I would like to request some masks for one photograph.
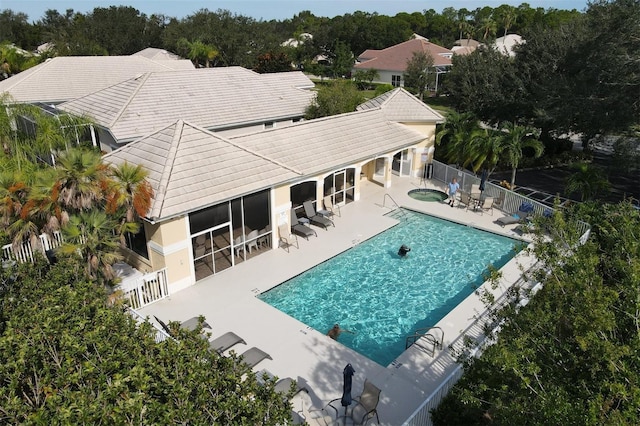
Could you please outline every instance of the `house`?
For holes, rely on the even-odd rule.
[[[55,57],[0,82],[0,94],[8,94],[14,103],[41,104],[57,104],[84,96],[147,72],[153,72],[194,69],[193,65],[190,60],[172,59],[150,59],[141,55],[136,54],[128,56],[91,56]]]
[[[461,39],[455,41],[453,46],[451,50],[454,55],[467,55],[475,51],[478,47],[482,45],[481,43],[471,38]]]
[[[492,46],[505,56],[515,57],[515,48],[519,45],[523,44],[526,42],[520,35],[514,34],[509,34],[505,36],[497,38]]]
[[[90,117],[97,128],[97,140],[102,150],[108,152],[148,134],[152,133],[180,119],[225,136],[258,131],[270,128],[285,126],[301,120],[315,93],[309,90],[315,86],[302,72],[290,72],[267,74],[259,74],[241,67],[222,67],[163,72],[148,72],[122,81],[109,87],[64,103],[56,107],[61,111],[77,115]]]
[[[290,211],[299,209],[306,200],[317,203],[328,195],[337,206],[359,201],[361,193],[361,178],[389,187],[392,174],[416,177],[422,168],[421,156],[433,146],[436,124],[444,118],[403,89],[396,89],[361,105],[356,112],[295,123],[251,133],[222,135],[181,119],[177,119],[147,135],[105,155],[104,161],[115,165],[125,162],[143,165],[149,172],[148,180],[155,191],[151,209],[143,223],[143,231],[137,236],[140,250],[127,252],[128,262],[144,272],[166,268],[170,293],[185,288],[204,278],[220,273],[278,246],[277,226],[291,223]]]
[[[414,52],[423,52],[428,54],[434,59],[433,72],[437,75],[447,72],[451,65],[452,51],[432,43],[427,38],[414,34],[414,38],[399,44],[380,50],[368,49],[357,57],[357,62],[354,66],[352,72],[363,70],[375,69],[378,73],[378,78],[373,81],[377,83],[387,83],[397,87],[404,87],[404,82],[403,75],[406,70],[407,63],[413,56]]]

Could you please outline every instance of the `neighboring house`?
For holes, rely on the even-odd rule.
[[[515,55],[515,47],[526,42],[520,35],[514,34],[509,34],[505,36],[497,38],[493,46],[501,53],[507,56],[514,57]]]
[[[313,35],[309,33],[302,33],[296,38],[290,38],[281,44],[282,47],[289,47],[296,48],[304,44],[305,44],[305,42],[313,39]]]
[[[413,56],[414,52],[424,52],[430,55],[434,61],[433,72],[437,75],[447,72],[451,66],[452,51],[432,43],[426,38],[414,34],[414,38],[405,42],[380,50],[368,49],[357,57],[357,62],[354,66],[352,71],[375,69],[378,73],[378,78],[373,82],[380,83],[387,83],[397,87],[404,87],[404,82],[403,75],[406,70],[407,63]]]
[[[144,165],[154,192],[152,206],[140,235],[146,250],[128,253],[128,261],[144,272],[166,268],[170,291],[175,292],[209,276],[219,273],[279,246],[277,228],[291,223],[290,210],[301,208],[303,201],[312,200],[320,209],[322,197],[330,196],[336,205],[359,201],[361,194],[361,179],[371,180],[387,187],[391,185],[391,175],[417,176],[422,166],[421,155],[433,147],[436,124],[444,118],[403,89],[396,89],[361,105],[356,112],[306,121],[249,134],[223,136],[181,119],[170,122],[156,131],[105,155],[104,161],[115,165],[125,162]]]
[[[17,74],[8,79],[0,81],[0,94],[8,94],[15,103],[42,104],[57,104],[84,96],[147,72],[153,72],[194,69],[193,64],[188,60],[165,59],[161,60],[152,60],[140,55],[135,54],[130,56],[90,56],[56,57],[48,59],[42,63]]]
[[[259,74],[241,67],[224,67],[181,71],[145,73],[96,92],[59,105],[58,110],[81,116],[89,117],[98,129],[97,139],[103,151],[108,152],[148,134],[152,133],[179,119],[225,136],[249,133],[289,125],[302,119],[315,94],[311,89],[315,86],[302,72],[288,72],[268,74]]]
[[[469,39],[460,39],[455,41],[453,46],[451,50],[454,55],[467,55],[471,53],[477,49],[481,44],[481,43],[473,39],[467,38]]]
[[[169,52],[163,49],[149,47],[142,50],[133,54],[132,56],[141,56],[153,60],[157,61],[168,60],[180,60],[185,59],[171,52]]]

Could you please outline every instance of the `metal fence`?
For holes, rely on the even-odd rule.
[[[485,182],[485,189],[484,194],[495,199],[503,199],[502,203],[498,209],[507,214],[512,214],[517,212],[522,204],[526,203],[533,207],[533,213],[537,215],[547,215],[552,213],[555,209],[547,205],[490,182]],[[433,172],[432,179],[445,183],[449,182],[455,177],[458,181],[461,191],[470,193],[472,185],[480,185],[481,178],[465,170],[444,164],[434,160],[433,163]],[[584,222],[579,222],[580,229],[578,230],[584,239],[590,228],[590,225]]]
[[[438,387],[409,417],[401,426],[429,426],[433,424],[431,418],[431,411],[437,407],[450,390],[462,376],[464,372],[462,365],[458,364],[455,368]],[[524,201],[533,206],[534,213],[543,215],[547,212],[553,212],[553,208],[502,187],[485,181],[485,194],[489,197],[499,198],[504,197],[500,210],[507,214],[516,213]],[[461,191],[471,192],[471,185],[480,184],[480,178],[466,171],[434,161],[432,179],[445,183],[449,182],[455,177],[460,185]],[[585,222],[579,222],[580,243],[584,244],[590,235],[590,225]],[[480,356],[484,347],[492,342],[492,338],[484,338],[473,352],[473,356]],[[502,304],[509,303],[504,293],[494,306],[494,310]],[[525,283],[522,278],[514,284],[522,287],[533,283]],[[492,335],[496,334],[500,326],[496,325],[493,329]],[[488,310],[483,315],[483,320]],[[536,263],[535,267],[540,267]]]

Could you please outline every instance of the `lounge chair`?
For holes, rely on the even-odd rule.
[[[325,229],[327,229],[329,225],[335,226],[333,222],[329,219],[318,214],[317,214],[311,201],[304,201],[303,205],[305,212],[305,214],[312,224],[323,227]]]
[[[263,360],[266,359],[272,360],[272,357],[268,354],[260,349],[256,347],[252,347],[246,351],[241,354],[240,357],[243,363],[250,368],[254,367],[256,365]]]
[[[196,330],[199,324],[199,317],[193,317],[180,323],[180,327],[186,330],[192,331]],[[174,335],[168,325],[156,316],[154,315],[156,321],[163,329],[168,335]],[[202,330],[207,329],[211,330],[213,328],[204,320],[202,324]]]
[[[232,332],[227,332],[219,337],[209,341],[210,349],[220,354],[221,354],[226,350],[230,348],[239,343],[246,344],[246,342],[241,337],[236,334]]]
[[[309,392],[307,388],[299,381],[289,377],[280,379],[275,383],[274,388],[275,391],[280,393],[287,394],[291,390],[292,384],[296,385],[293,395],[295,395],[300,392],[303,391],[307,393]],[[257,378],[259,383],[264,384],[265,378],[270,379],[274,378],[274,374],[272,374],[269,370],[264,369],[256,373]]]
[[[291,208],[291,229],[294,234],[299,235],[303,237],[308,240],[310,236],[316,236],[317,238],[317,233],[311,228],[305,224],[299,223],[295,210]]]
[[[527,219],[531,213],[527,212],[517,211],[519,212],[513,214],[509,216],[505,216],[497,219],[496,223],[504,227],[507,225],[513,224],[524,223]]]
[[[281,241],[286,249],[288,253],[289,247],[294,245],[299,249],[298,241],[296,235],[291,233],[291,232],[286,225],[281,225],[278,227],[279,233],[280,243]]]

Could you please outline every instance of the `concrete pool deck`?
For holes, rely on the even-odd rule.
[[[327,402],[342,396],[342,369],[351,362],[356,372],[353,378],[353,397],[358,396],[362,391],[364,380],[368,379],[382,390],[378,410],[381,425],[401,425],[457,366],[448,346],[461,344],[460,334],[466,333],[474,337],[480,334],[480,327],[474,327],[475,319],[485,311],[485,306],[476,295],[471,295],[437,324],[444,332],[444,347],[433,356],[413,345],[388,366],[381,366],[326,336],[326,330],[315,330],[257,299],[257,295],[365,240],[394,225],[397,220],[383,216],[396,207],[394,201],[401,206],[511,237],[520,238],[513,230],[514,225],[503,228],[492,222],[504,214],[496,209],[493,214],[477,212],[460,207],[451,208],[445,202],[424,202],[407,196],[409,190],[419,188],[445,189],[443,184],[406,177],[394,177],[391,189],[362,180],[361,200],[341,207],[341,217],[335,217],[335,228],[317,229],[318,237],[307,240],[299,237],[299,248],[270,250],[235,267],[200,281],[195,285],[139,310],[143,316],[156,315],[165,321],[183,321],[195,315],[204,315],[213,328],[212,339],[232,330],[245,339],[247,345],[238,345],[231,349],[241,353],[253,345],[270,354],[273,359],[260,362],[253,371],[265,369],[279,377],[291,377],[305,383],[310,393],[297,395],[293,400],[294,410],[322,408]],[[501,269],[503,275],[495,294],[500,294],[521,277],[521,268],[529,269],[534,260],[521,252]],[[306,419],[311,425],[314,419]]]

